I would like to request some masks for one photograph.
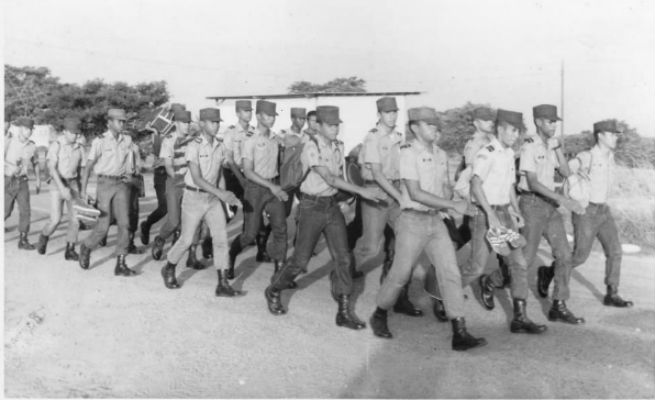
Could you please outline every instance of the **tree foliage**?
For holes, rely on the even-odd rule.
[[[336,78],[323,84],[318,84],[305,81],[297,81],[291,84],[288,89],[290,94],[319,93],[328,93],[347,92],[362,93],[367,92],[365,88],[366,84],[365,80],[354,76],[352,77]]]
[[[93,135],[103,132],[106,128],[106,113],[108,108],[124,108],[128,113],[128,128],[135,130],[142,128],[144,120],[153,108],[168,101],[169,96],[165,81],[155,81],[130,85],[123,82],[107,83],[99,79],[92,80],[80,85],[60,82],[59,78],[52,76],[49,69],[44,67],[16,67],[5,64],[5,105],[13,116],[23,115],[33,117],[39,124],[50,124],[57,127],[66,116],[79,116],[83,121],[82,130],[85,135]]]

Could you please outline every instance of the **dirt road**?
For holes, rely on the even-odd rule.
[[[12,397],[371,397],[432,398],[473,397],[498,398],[512,397],[637,398],[655,396],[655,258],[651,255],[624,256],[621,293],[637,303],[633,309],[623,310],[602,306],[604,264],[602,254],[594,252],[588,262],[573,273],[571,309],[588,320],[583,327],[548,322],[549,331],[541,337],[509,334],[511,307],[508,294],[498,291],[496,310],[485,311],[468,288],[466,308],[469,331],[487,338],[489,345],[465,353],[450,351],[450,326],[439,322],[431,315],[427,296],[421,290],[420,276],[414,278],[411,296],[427,313],[421,319],[391,314],[389,324],[396,337],[391,341],[375,338],[369,328],[356,332],[334,326],[335,303],[331,300],[327,276],[330,267],[328,251],[324,251],[310,263],[310,273],[299,280],[299,288],[282,296],[290,311],[286,316],[274,317],[267,312],[263,291],[272,273],[272,264],[256,265],[252,248],[240,257],[235,286],[247,291],[247,296],[235,299],[216,298],[213,293],[216,281],[215,270],[193,271],[178,267],[184,287],[176,291],[164,289],[159,273],[163,262],[154,262],[148,254],[129,257],[129,265],[142,273],[136,278],[113,277],[115,226],[110,230],[109,245],[92,253],[92,269],[84,272],[76,263],[63,261],[65,223],[49,242],[48,257],[16,249],[17,210],[6,222],[4,265],[5,285],[5,395]],[[367,321],[373,309],[380,271],[378,267],[357,284],[356,314]],[[34,208],[31,241],[35,242],[47,216],[48,191],[32,198]],[[534,269],[528,311],[535,321],[546,322],[547,302],[536,300]],[[155,205],[152,192],[142,204],[142,216]],[[240,224],[234,221],[229,228],[231,239],[236,235]]]

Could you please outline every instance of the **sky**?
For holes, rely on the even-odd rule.
[[[322,83],[337,77],[357,76],[366,80],[368,91],[422,91],[423,95],[408,98],[408,105],[429,105],[441,110],[462,105],[468,101],[523,112],[526,122],[531,122],[531,107],[543,103],[557,104],[564,119],[564,134],[577,133],[603,118],[623,119],[645,136],[655,136],[655,1],[649,0],[487,0],[432,1],[400,0],[250,0],[246,1],[164,0],[3,0],[4,28],[3,62],[17,66],[46,66],[64,82],[82,83],[94,78],[132,83],[165,79],[173,100],[184,103],[193,110],[213,104],[206,96],[286,93],[290,83],[300,80]],[[561,103],[561,65],[564,69],[564,109]]]

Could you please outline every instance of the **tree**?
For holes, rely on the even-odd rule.
[[[366,92],[365,86],[366,84],[365,80],[354,76],[353,77],[341,78],[336,78],[323,84],[317,84],[306,81],[297,81],[291,84],[288,89],[291,94],[318,93],[333,93],[342,92],[353,93],[351,92],[360,93]]]

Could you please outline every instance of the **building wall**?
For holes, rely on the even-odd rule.
[[[271,100],[277,104],[278,116],[274,126],[274,130],[288,129],[291,123],[290,118],[290,107],[304,107],[309,111],[315,109],[319,105],[332,105],[340,107],[340,115],[343,122],[340,127],[339,139],[344,141],[346,152],[362,142],[367,132],[374,127],[377,121],[376,97],[370,96],[319,97],[313,98],[279,99]],[[220,110],[223,121],[221,131],[231,125],[236,124],[235,105],[235,100],[226,100],[217,105]],[[396,98],[399,109],[397,124],[397,129],[404,134],[406,121],[406,96],[397,96]],[[251,124],[256,125],[256,120],[254,114]],[[252,102],[254,108],[256,100]]]

